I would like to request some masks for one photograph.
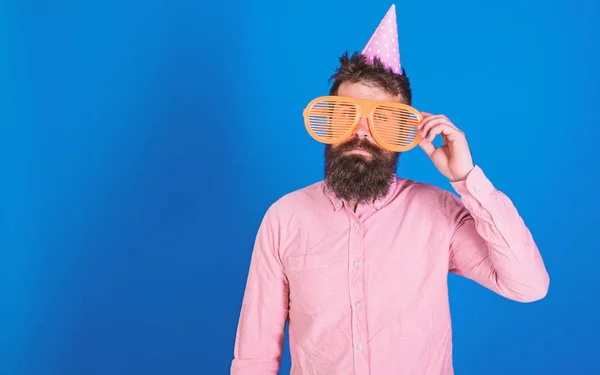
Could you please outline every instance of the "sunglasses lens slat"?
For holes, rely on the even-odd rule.
[[[418,133],[417,126],[421,119],[420,114],[415,110],[409,107],[390,105],[379,105],[374,110],[372,116],[374,137],[381,143],[383,147],[399,152],[405,151],[413,147],[418,142]]]
[[[325,143],[336,143],[341,141],[348,137],[351,130],[357,119],[358,110],[355,103],[338,100],[324,99],[315,102],[308,108],[308,112],[306,120],[308,130],[316,140]]]

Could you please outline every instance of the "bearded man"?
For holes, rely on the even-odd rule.
[[[549,277],[535,242],[512,202],[489,181],[480,166],[474,164],[465,134],[445,116],[418,111],[413,140],[427,154],[436,167],[450,182],[457,194],[427,184],[396,177],[396,169],[400,153],[393,146],[395,138],[407,137],[407,116],[385,117],[397,109],[411,112],[412,94],[406,72],[400,65],[393,5],[362,52],[342,56],[327,100],[347,109],[334,122],[331,116],[322,130],[306,125],[313,137],[325,143],[325,179],[283,196],[267,210],[256,238],[238,326],[231,375],[278,375],[283,348],[285,326],[288,322],[292,375],[390,375],[395,374],[452,375],[452,336],[447,279],[449,272],[468,278],[509,299],[521,302],[535,302],[547,295]],[[315,122],[319,111],[305,113],[306,124]],[[438,148],[431,143],[438,135],[444,144]],[[337,134],[336,142],[326,142],[330,134]]]

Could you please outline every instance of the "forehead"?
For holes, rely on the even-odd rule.
[[[397,97],[376,86],[363,83],[344,82],[339,86],[338,90],[337,95],[342,96],[351,97],[359,99],[367,99],[374,100],[395,102],[402,101],[401,97]]]

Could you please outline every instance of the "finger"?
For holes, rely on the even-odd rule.
[[[425,138],[430,142],[434,142],[433,141],[437,135],[441,134],[446,136],[447,140],[451,142],[455,140],[457,135],[461,133],[457,128],[448,124],[444,123],[440,123],[429,130]]]
[[[422,123],[423,122],[427,122],[431,121],[435,119],[444,119],[448,121],[448,122],[452,124],[452,123],[446,116],[442,114],[434,115],[430,113],[426,112],[420,112],[423,117]]]
[[[443,117],[440,115],[428,115],[423,118],[423,119],[417,126],[418,129],[420,130],[428,124],[432,122],[433,121],[441,119]]]
[[[430,130],[436,126],[443,125],[454,127],[454,125],[444,116],[438,116],[434,118],[433,118],[424,124],[423,125],[421,129],[421,133],[423,137],[427,137]]]
[[[420,112],[421,116],[422,114],[423,120],[425,120],[430,119],[434,117],[438,117],[441,115],[436,115],[426,112]]]
[[[436,148],[428,139],[424,138],[418,144],[423,151],[430,157],[436,149]]]

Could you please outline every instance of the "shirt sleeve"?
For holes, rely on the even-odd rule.
[[[268,210],[258,231],[250,263],[249,271],[238,324],[234,350],[234,357],[230,370],[230,375],[277,375],[279,370],[283,347],[285,325],[288,318],[288,289],[287,280],[279,255],[279,232],[277,222],[272,212]]]
[[[453,194],[446,194],[444,205],[454,232],[451,239],[449,267],[451,272],[473,280],[493,291],[509,299],[521,302],[531,302],[544,298],[549,288],[549,277],[538,248],[530,232],[516,208],[508,197],[496,189],[486,177],[480,167],[475,166],[466,179],[451,184],[461,198]]]

